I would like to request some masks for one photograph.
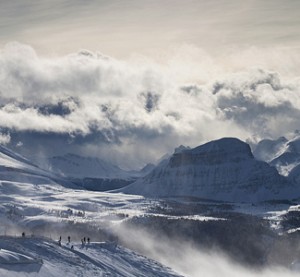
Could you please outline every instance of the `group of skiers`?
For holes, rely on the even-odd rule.
[[[89,236],[86,240],[86,237],[83,237],[81,240],[82,245],[83,247],[86,243],[86,241],[89,245],[90,244],[90,240]],[[66,243],[69,244],[71,243],[71,238],[69,235],[67,238],[68,242]],[[61,242],[62,238],[60,235],[58,242],[59,246],[61,246]],[[74,247],[72,244],[71,249],[74,249]]]
[[[90,239],[91,238],[87,237],[88,238],[84,237],[81,239],[82,247],[87,243],[88,244],[90,244]],[[71,238],[69,235],[67,238],[67,244],[69,245],[71,242]],[[61,246],[62,237],[60,236],[58,241],[58,245]],[[21,236],[23,237],[21,238],[25,238],[25,232],[22,232]],[[74,245],[71,245],[71,249],[74,249]]]
[[[86,240],[88,244],[90,243],[90,239],[88,236],[87,240],[85,236],[83,239],[81,239],[82,246],[86,244]]]

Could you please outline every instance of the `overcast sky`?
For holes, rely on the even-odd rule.
[[[271,46],[275,44],[285,47],[299,47],[300,7],[300,2],[296,0],[245,0],[241,1],[233,0],[133,0],[28,0],[21,1],[15,0],[1,0],[0,15],[0,41],[2,45],[10,41],[17,41],[29,44],[42,54],[66,54],[76,51],[81,48],[97,51],[116,57],[126,57],[133,53],[147,53],[158,52],[169,47],[186,43],[199,47],[218,51],[225,47],[237,45],[244,46]]]
[[[233,136],[254,141],[264,138],[275,138],[300,128],[298,120],[300,116],[300,72],[299,23],[300,0],[233,1],[213,0],[209,1],[195,0],[138,0],[106,1],[102,0],[42,1],[0,1],[0,142],[28,155],[55,155],[70,152],[101,157],[118,164],[125,168],[137,168],[154,161],[181,144],[193,146],[225,136]]]

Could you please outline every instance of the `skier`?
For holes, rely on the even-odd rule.
[[[90,242],[90,238],[88,236],[87,241],[89,245]]]
[[[71,239],[69,235],[68,237],[68,243],[70,243],[70,239]]]

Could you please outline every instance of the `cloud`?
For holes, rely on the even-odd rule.
[[[62,141],[61,151],[77,151],[82,154],[103,156],[126,167],[135,167],[157,159],[166,152],[170,152],[180,144],[195,146],[203,142],[224,136],[233,136],[245,139],[255,135],[256,137],[277,136],[297,128],[300,108],[299,80],[290,74],[285,78],[280,71],[250,67],[240,69],[232,58],[230,70],[224,70],[224,64],[200,49],[187,46],[181,49],[166,62],[158,63],[153,60],[140,57],[126,61],[117,60],[102,54],[85,50],[62,57],[39,57],[32,47],[14,42],[7,45],[0,53],[0,127],[11,134],[11,146],[20,142],[24,144],[17,151],[29,146],[21,140],[27,140],[31,134],[33,140],[40,138],[39,134],[54,135]]]
[[[299,115],[300,102],[298,85],[298,81],[294,80],[287,83],[282,82],[279,75],[273,72],[264,71],[259,69],[245,73],[234,74],[231,78],[214,83],[212,91],[217,95],[217,105],[225,118],[234,120],[238,125],[243,126],[247,125],[247,129],[253,134],[263,137],[283,134],[298,127],[298,123],[296,119]]]
[[[8,133],[4,133],[0,132],[0,145],[5,145],[9,143],[11,139],[10,134]]]

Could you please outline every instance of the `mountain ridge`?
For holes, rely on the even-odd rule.
[[[173,154],[168,162],[157,167],[144,177],[119,191],[125,193],[139,194],[152,197],[183,196],[194,196],[216,200],[253,202],[266,200],[293,197],[296,189],[294,185],[278,173],[276,169],[265,162],[256,160],[253,155],[249,145],[236,138],[223,138],[218,140],[212,141],[192,149]]]

